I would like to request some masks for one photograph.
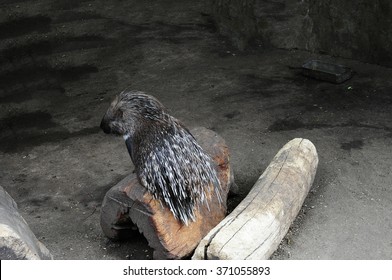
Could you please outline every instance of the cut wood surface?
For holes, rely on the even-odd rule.
[[[292,140],[283,147],[274,158],[263,174],[259,178],[245,199],[201,241],[195,252],[192,259],[235,259],[239,260],[250,259],[269,259],[271,255],[277,248],[299,211],[312,185],[318,164],[317,152],[313,144],[307,139],[297,138]]]
[[[212,185],[207,193],[209,209],[206,205],[196,208],[196,221],[186,226],[177,221],[170,210],[155,199],[151,195],[139,182],[135,174],[129,175],[108,191],[104,199],[101,210],[101,226],[105,234],[111,239],[124,239],[131,238],[134,233],[131,228],[136,226],[148,241],[150,247],[154,249],[154,259],[179,259],[190,255],[203,237],[225,217],[227,195],[234,180],[229,160],[229,151],[224,139],[214,132],[205,128],[195,128],[190,131],[202,147],[213,159],[222,188],[221,195],[224,203],[219,203]]]

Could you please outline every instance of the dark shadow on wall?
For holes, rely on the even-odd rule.
[[[356,1],[344,0],[306,0],[302,1],[290,0],[278,0],[274,1],[260,0],[210,0],[211,12],[219,30],[223,34],[230,37],[235,45],[240,49],[246,48],[250,43],[255,42],[260,46],[287,49],[297,49],[326,54],[392,67],[392,2],[388,0],[360,0]]]

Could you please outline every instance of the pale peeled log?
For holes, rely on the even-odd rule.
[[[277,154],[243,201],[201,241],[194,254],[192,259],[235,259],[239,260],[250,259],[269,259],[280,243],[297,215],[312,185],[318,164],[318,158],[316,148],[308,139],[296,138],[287,143]]]

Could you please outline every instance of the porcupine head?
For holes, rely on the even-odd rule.
[[[211,159],[202,149],[188,130],[176,119],[167,113],[165,108],[158,100],[151,96],[138,91],[123,91],[114,99],[102,120],[101,127],[105,133],[123,136],[129,153],[135,167],[135,171],[141,184],[148,189],[155,199],[159,199],[163,205],[169,208],[176,219],[186,225],[195,220],[195,209],[204,204],[208,204],[206,194],[207,189],[213,184],[219,202],[222,203],[219,181]]]

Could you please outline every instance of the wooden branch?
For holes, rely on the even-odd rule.
[[[244,200],[239,204],[237,208],[213,229],[199,244],[192,259],[268,259],[277,248],[298,213],[313,182],[318,163],[318,157],[315,147],[309,140],[297,138],[288,143],[279,151],[265,171],[260,177]]]
[[[212,185],[207,193],[209,209],[205,205],[196,210],[196,221],[186,226],[176,220],[169,209],[153,198],[150,194],[139,182],[135,174],[129,175],[108,191],[104,199],[101,210],[101,226],[104,232],[109,238],[118,239],[131,238],[133,233],[132,228],[136,225],[139,230],[143,234],[154,251],[154,259],[179,259],[190,255],[203,237],[225,217],[227,195],[234,179],[229,160],[229,150],[223,139],[216,133],[205,128],[197,128],[190,131],[206,152],[210,154],[214,162],[222,188],[221,196],[224,203],[219,203]]]

